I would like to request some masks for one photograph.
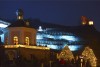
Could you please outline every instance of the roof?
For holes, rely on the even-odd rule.
[[[32,28],[28,25],[27,25],[26,21],[22,20],[17,20],[17,21],[10,23],[12,24],[7,27],[27,27]]]

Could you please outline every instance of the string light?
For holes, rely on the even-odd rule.
[[[32,46],[26,45],[22,45],[18,44],[20,45],[4,45],[4,48],[19,48],[20,47],[33,49],[41,49],[46,50],[50,50],[50,48],[41,46]]]

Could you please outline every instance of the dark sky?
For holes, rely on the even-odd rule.
[[[94,0],[87,1],[83,0],[85,1],[81,0],[80,1],[78,0],[68,0],[70,1],[66,0],[43,0],[45,1],[41,0],[20,0],[22,1],[18,0],[0,0],[0,18],[7,19],[16,19],[16,10],[20,8],[23,9],[24,13],[24,18],[37,18],[44,22],[53,23],[60,24],[68,26],[79,25],[81,22],[80,18],[81,16],[85,16],[94,21],[95,28],[100,31],[100,21],[99,23],[100,19],[100,1]]]

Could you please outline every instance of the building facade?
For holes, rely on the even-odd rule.
[[[32,60],[32,58],[36,58],[37,60],[50,59],[50,48],[46,47],[38,46],[36,44],[36,36],[37,30],[34,28],[30,27],[30,26],[29,22],[25,21],[23,18],[23,12],[20,8],[17,12],[17,20],[13,23],[12,23],[5,28],[6,31],[3,33],[4,37],[3,36],[4,40],[3,43],[5,44],[1,46],[4,46],[4,50],[5,54],[9,57],[7,58],[12,61],[13,60],[16,58],[16,59],[20,57],[24,58],[28,60]],[[48,56],[45,56],[46,53]],[[41,55],[40,57],[38,56]]]

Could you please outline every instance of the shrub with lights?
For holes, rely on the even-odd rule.
[[[74,58],[73,54],[68,47],[69,46],[65,46],[64,49],[59,53],[61,54],[57,54],[57,57],[60,61],[62,59],[66,61],[68,60],[72,60]]]
[[[86,60],[89,60],[91,67],[96,67],[97,65],[96,66],[97,59],[93,51],[90,47],[85,47],[84,51],[82,52],[82,56],[86,57]]]

